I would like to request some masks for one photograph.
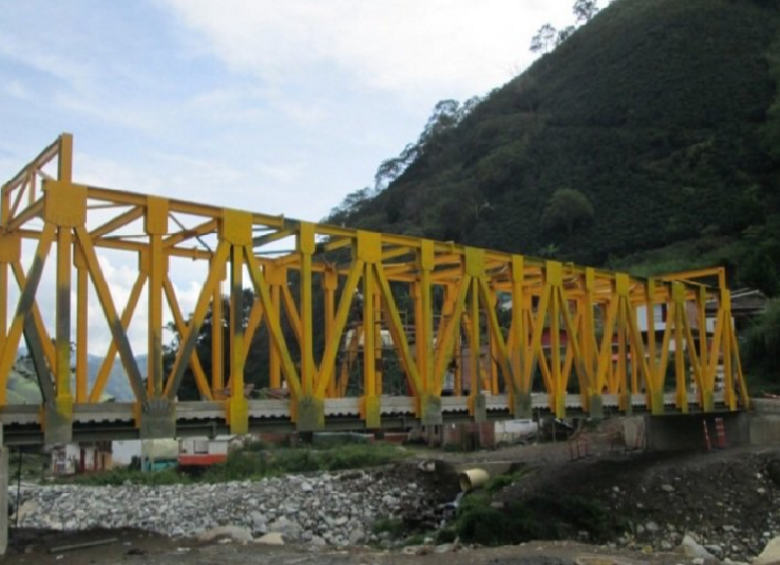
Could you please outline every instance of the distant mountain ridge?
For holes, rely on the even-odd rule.
[[[20,348],[18,359],[9,376],[7,397],[9,404],[37,404],[41,402],[41,394],[31,361],[23,359],[27,353],[24,348]],[[112,367],[109,378],[103,395],[118,401],[130,401],[134,398],[132,390],[118,356]],[[103,358],[95,355],[88,355],[88,380],[90,389],[94,386],[98,373],[103,362]],[[147,354],[136,356],[136,361],[142,375],[146,373],[147,361]],[[75,377],[73,384],[75,388]]]

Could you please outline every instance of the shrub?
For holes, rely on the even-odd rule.
[[[371,530],[376,534],[380,534],[387,531],[392,537],[397,538],[402,536],[405,531],[405,526],[403,520],[396,518],[383,517],[376,520]]]

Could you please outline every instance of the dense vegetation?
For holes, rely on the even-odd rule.
[[[460,105],[452,101],[440,102],[419,140],[380,167],[376,189],[356,192],[332,212],[331,221],[364,228],[417,235],[530,254],[638,270],[642,274],[676,267],[723,263],[736,268],[739,281],[776,294],[780,258],[780,198],[775,188],[780,170],[780,99],[776,83],[780,75],[780,10],[775,3],[763,1],[703,0],[617,0],[515,79],[484,98]]]

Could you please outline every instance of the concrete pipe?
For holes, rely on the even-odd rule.
[[[482,469],[469,469],[471,470],[466,470],[460,473],[459,478],[460,486],[462,491],[465,492],[469,491],[484,485],[489,480],[489,476],[488,472]]]

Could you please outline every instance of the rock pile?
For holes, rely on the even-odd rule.
[[[315,545],[355,545],[379,540],[372,533],[371,526],[378,517],[395,517],[411,511],[427,514],[430,503],[423,486],[413,482],[403,483],[390,476],[353,471],[339,475],[324,473],[313,476],[294,476],[232,483],[155,486],[124,485],[117,487],[90,487],[71,485],[28,487],[23,490],[19,515],[21,527],[61,530],[83,530],[95,528],[137,528],[173,537],[220,534],[215,528],[244,528],[256,539],[270,533],[278,533],[288,542],[305,542]]]
[[[734,450],[707,453],[646,454],[624,459],[617,458],[569,465],[530,474],[498,496],[510,509],[538,493],[553,495],[559,500],[585,499],[604,509],[604,525],[611,528],[609,517],[620,517],[610,540],[604,531],[579,532],[585,541],[607,541],[612,546],[665,552],[678,548],[691,558],[727,560],[745,562],[761,553],[770,540],[780,534],[780,459],[774,450]],[[561,518],[551,510],[542,514],[553,521]],[[595,525],[586,517],[580,529]]]

